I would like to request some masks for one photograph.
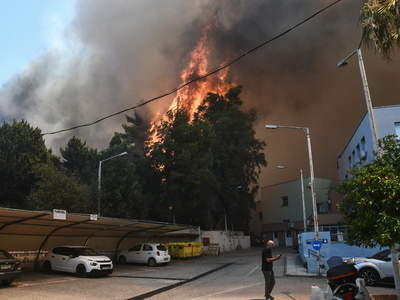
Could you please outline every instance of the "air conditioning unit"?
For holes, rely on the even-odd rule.
[[[361,151],[360,156],[361,160],[365,160],[367,157],[367,151]]]
[[[294,223],[293,222],[289,222],[288,224],[288,228],[294,228]]]

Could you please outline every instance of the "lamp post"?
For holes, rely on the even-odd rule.
[[[98,216],[100,216],[100,201],[101,195],[100,197],[101,187],[101,166],[102,162],[109,160],[113,158],[114,158],[128,154],[127,152],[124,152],[117,155],[110,157],[99,162],[98,179],[98,193],[99,191],[98,200]]]
[[[304,131],[306,133],[307,137],[308,148],[309,160],[310,170],[311,184],[312,192],[313,208],[314,224],[315,240],[319,241],[319,235],[317,207],[316,200],[316,196],[314,176],[314,172],[312,156],[310,135],[308,127],[299,127],[289,126],[269,125],[265,125],[266,130],[267,129],[276,129],[280,128],[293,129],[300,129]],[[318,265],[320,266],[321,265],[321,261],[320,250],[318,250],[317,253],[318,261]],[[318,268],[318,278],[322,277],[321,276],[321,271],[319,267]]]
[[[302,169],[298,168],[291,167],[279,166],[276,168],[282,169],[286,169],[299,170],[301,175],[301,183],[302,197],[303,215],[303,227],[305,231],[307,231],[306,218],[305,206],[304,189],[303,177],[303,173]]]
[[[374,148],[375,151],[377,151],[379,156],[381,156],[380,148],[378,146],[378,137],[375,119],[371,100],[365,69],[360,48],[361,44],[361,40],[360,43],[356,50],[354,51],[348,56],[337,64],[337,67],[344,67],[348,65],[347,60],[351,57],[356,53],[357,53],[359,64],[360,71],[363,84],[364,91],[366,100],[367,108],[370,124],[370,129],[371,129]]]

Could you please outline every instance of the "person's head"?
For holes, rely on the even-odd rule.
[[[270,239],[267,243],[267,247],[268,249],[272,249],[274,246],[274,242],[271,240]]]

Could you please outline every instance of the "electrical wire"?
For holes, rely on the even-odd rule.
[[[266,45],[275,40],[285,35],[294,29],[305,23],[319,14],[341,1],[342,0],[337,0],[320,10],[313,14],[309,17],[297,24],[278,35],[262,43],[232,60],[225,63],[201,76],[191,80],[161,95],[129,108],[120,111],[109,115],[90,123],[79,125],[69,128],[51,132],[44,133],[41,135],[50,135],[73,130],[79,128],[91,126],[96,124],[104,120],[123,113],[131,110],[139,108],[148,104],[156,100],[163,98],[176,92],[180,90],[194,82],[204,79],[232,65],[246,56],[251,53]]]

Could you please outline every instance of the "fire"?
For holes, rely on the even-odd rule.
[[[169,110],[175,110],[178,108],[185,108],[193,119],[193,114],[209,92],[221,94],[225,94],[233,86],[225,81],[228,70],[228,68],[225,68],[217,73],[200,80],[194,82],[177,91],[177,94],[169,108]],[[216,27],[220,26],[217,18],[215,15],[209,23],[202,28],[202,34],[195,49],[191,53],[188,67],[180,73],[183,84],[207,74],[208,61],[207,56],[213,49],[212,45],[208,42],[208,35],[209,31]],[[153,142],[155,142],[156,137],[153,135]]]

